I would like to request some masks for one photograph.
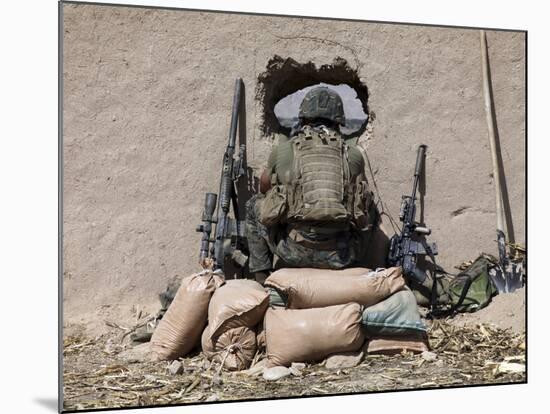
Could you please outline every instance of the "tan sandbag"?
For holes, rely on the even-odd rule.
[[[265,349],[266,345],[266,338],[265,321],[265,317],[262,322],[258,324],[257,329],[257,333],[256,340],[258,349],[262,350]]]
[[[256,281],[244,279],[227,280],[225,285],[216,290],[210,302],[208,310],[208,323],[212,338],[220,335],[224,332],[230,329],[244,326],[252,328],[262,320],[269,303],[269,293]]]
[[[395,336],[397,337],[380,337],[370,338],[366,346],[367,353],[372,354],[394,355],[405,351],[416,353],[421,353],[429,350],[427,339],[424,335],[412,335],[407,337]]]
[[[188,353],[199,342],[202,331],[207,324],[208,308],[210,300],[215,290],[225,282],[222,275],[212,273],[209,269],[183,279],[174,299],[151,337],[151,349],[154,359],[175,359]]]
[[[229,370],[243,370],[249,368],[256,352],[256,336],[254,330],[247,327],[239,327],[230,329],[224,332],[213,341],[209,326],[203,332],[201,341],[204,354],[210,360],[223,364],[223,367]]]
[[[281,269],[271,274],[265,281],[265,285],[281,292],[283,297],[287,297],[287,307],[294,309],[316,308],[355,302],[365,306],[371,306],[385,299],[405,286],[401,266],[375,271],[365,268],[353,268],[342,270],[314,269],[310,268],[289,268]]]
[[[305,309],[296,310],[279,308],[269,308],[266,313],[265,321],[266,343],[266,351],[270,366],[279,365],[289,366],[293,362],[304,362],[320,360],[330,354],[358,350],[364,342],[364,337],[361,327],[361,306],[355,302],[343,305],[339,305],[321,308]]]

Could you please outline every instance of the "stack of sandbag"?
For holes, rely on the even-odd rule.
[[[216,290],[210,302],[208,309],[208,325],[202,336],[202,348],[207,358],[220,363],[225,368],[229,370],[240,370],[247,369],[252,361],[257,350],[256,337],[256,327],[263,319],[269,303],[269,293],[258,283],[251,280],[241,279],[227,281],[225,285]]]
[[[331,354],[356,351],[361,348],[365,340],[365,331],[363,327],[363,309],[381,302],[404,288],[405,284],[400,267],[374,270],[363,268],[353,268],[342,270],[332,270],[304,268],[300,269],[282,269],[275,272],[266,279],[265,284],[270,290],[270,301],[273,306],[267,311],[264,326],[266,351],[269,365],[289,365],[293,362],[306,362],[320,360]]]
[[[269,276],[265,282],[266,289],[254,281],[244,279],[224,281],[223,275],[207,270],[184,279],[172,303],[153,334],[150,348],[157,359],[173,359],[186,355],[200,340],[206,357],[229,370],[241,370],[249,368],[258,348],[266,348],[267,366],[281,365],[288,366],[295,362],[308,362],[319,361],[332,354],[359,351],[367,339],[367,352],[395,353],[404,350],[419,352],[427,350],[425,328],[420,318],[413,293],[406,287],[401,268],[376,269],[356,268],[341,270],[309,269],[281,269]]]
[[[418,353],[428,350],[426,328],[421,319],[414,294],[407,286],[393,294],[386,299],[374,305],[365,308],[362,315],[362,320],[368,342],[366,348],[368,353],[392,354],[407,351]]]
[[[210,300],[216,289],[224,283],[223,275],[215,273],[209,270],[206,270],[183,279],[174,299],[151,337],[151,350],[154,359],[169,360],[183,356],[193,349],[199,342],[201,333],[206,325]]]

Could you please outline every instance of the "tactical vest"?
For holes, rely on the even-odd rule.
[[[289,208],[287,214],[287,221],[330,222],[348,222],[351,216],[351,212],[346,207],[350,182],[349,164],[346,157],[347,145],[345,145],[342,138],[333,131],[317,131],[307,128],[292,140],[293,158],[293,186],[289,199]]]
[[[266,227],[285,222],[294,226],[302,224],[321,224],[324,230],[331,232],[346,229],[351,222],[358,229],[366,229],[368,223],[367,216],[367,207],[372,199],[365,181],[353,183],[350,171],[348,155],[348,146],[336,132],[324,128],[320,129],[306,127],[290,141],[291,153],[288,153],[288,146],[284,146],[285,152],[281,154],[282,145],[278,146],[277,166],[286,165],[283,169],[278,168],[271,177],[272,189],[267,193],[260,209],[259,219]]]

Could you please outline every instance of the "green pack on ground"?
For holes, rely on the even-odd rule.
[[[448,289],[448,293],[452,307],[455,307],[457,312],[474,312],[484,307],[490,303],[492,297],[498,293],[491,280],[489,273],[490,268],[494,266],[485,256],[480,256],[464,271],[458,274],[450,283]]]

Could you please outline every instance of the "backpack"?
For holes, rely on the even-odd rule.
[[[290,141],[292,162],[290,171],[284,172],[287,179],[283,180],[275,172],[271,178],[272,185],[261,205],[259,219],[263,225],[272,226],[278,223],[299,223],[303,222],[335,224],[345,228],[352,221],[361,231],[369,225],[367,209],[372,200],[372,193],[368,189],[366,181],[352,182],[347,152],[349,148],[340,135],[326,128],[316,129],[307,126]]]
[[[450,283],[448,289],[448,293],[453,311],[460,312],[474,312],[488,305],[494,295],[498,293],[496,288],[493,283],[489,274],[490,270],[494,265],[485,256],[479,256],[466,270],[458,274]]]
[[[442,270],[443,277],[436,277],[437,285],[435,292],[437,297],[433,298],[434,293],[433,288],[433,277],[429,276],[421,285],[414,282],[411,288],[415,294],[418,304],[425,306],[429,306],[431,300],[435,300],[436,308],[432,310],[432,314],[439,317],[450,315],[456,313],[469,313],[474,312],[483,308],[489,304],[493,296],[498,293],[497,289],[491,279],[490,273],[495,265],[485,256],[481,255],[465,270],[456,275],[452,275]]]

